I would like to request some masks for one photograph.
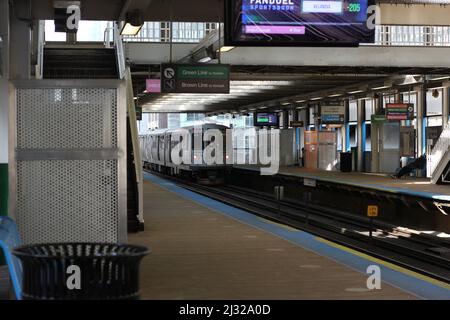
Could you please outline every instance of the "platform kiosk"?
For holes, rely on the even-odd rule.
[[[305,167],[309,169],[321,169],[329,171],[333,171],[336,170],[337,158],[337,136],[336,132],[332,131],[305,131]]]
[[[401,165],[400,161],[402,157],[415,157],[415,145],[414,141],[415,133],[414,128],[410,126],[402,126],[400,121],[410,119],[413,115],[414,110],[413,105],[401,103],[386,104],[385,114],[373,115],[371,120],[372,126],[372,173],[394,173]]]

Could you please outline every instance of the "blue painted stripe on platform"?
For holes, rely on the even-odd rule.
[[[198,203],[210,209],[247,224],[265,231],[318,254],[327,257],[355,270],[361,273],[366,274],[367,267],[375,264],[374,262],[359,256],[355,254],[320,241],[314,235],[298,230],[293,230],[260,218],[258,216],[201,195],[194,193],[168,181],[150,174],[145,173],[144,178],[180,196]],[[382,273],[382,278],[384,282],[424,299],[437,299],[446,300],[450,299],[450,291],[449,289],[391,268],[384,265],[379,265]]]

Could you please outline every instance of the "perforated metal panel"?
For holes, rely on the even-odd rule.
[[[26,88],[22,87],[16,89],[15,132],[15,166],[16,176],[13,180],[16,195],[15,216],[24,244],[67,242],[118,242],[124,239],[121,215],[127,214],[123,212],[124,192],[120,171],[120,163],[124,158],[122,150],[126,150],[125,139],[119,139],[120,131],[119,115],[126,110],[118,110],[120,102],[117,88],[61,87]]]

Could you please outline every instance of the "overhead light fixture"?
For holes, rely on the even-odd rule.
[[[208,56],[203,58],[202,58],[197,61],[201,63],[206,63],[211,61],[212,59],[212,58]]]
[[[390,88],[390,86],[385,86],[387,85],[383,86],[370,88],[373,90],[380,90]]]
[[[324,97],[316,97],[314,98],[309,99],[313,101],[320,100]]]
[[[223,46],[218,50],[222,53],[225,53],[230,51],[236,48],[233,46]]]
[[[434,81],[445,80],[450,78],[450,76],[445,76],[441,77],[430,79],[430,81]]]
[[[290,105],[292,103],[288,102],[282,102],[281,105],[286,106],[286,105]]]
[[[361,90],[354,90],[356,91],[351,91],[347,93],[349,94],[353,94],[362,93],[365,91]]]
[[[306,100],[300,100],[296,101],[296,103],[302,103],[308,101]]]
[[[131,36],[135,36],[138,34],[142,27],[144,23],[141,11],[139,10],[135,10],[131,12],[127,12],[126,16],[126,20],[121,30],[120,34],[122,35]]]
[[[343,95],[344,94],[339,94],[341,93],[337,94],[334,94],[327,96],[331,98],[335,97],[339,97]]]

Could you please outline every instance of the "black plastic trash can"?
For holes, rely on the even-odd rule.
[[[146,247],[130,245],[116,244],[82,243],[62,243],[60,244],[47,244],[24,246],[15,249],[13,253],[21,260],[23,268],[22,298],[26,300],[134,300],[139,299],[139,270],[141,259],[150,252]]]
[[[340,153],[340,171],[343,172],[351,172],[352,170],[352,153],[348,152],[344,152]]]

